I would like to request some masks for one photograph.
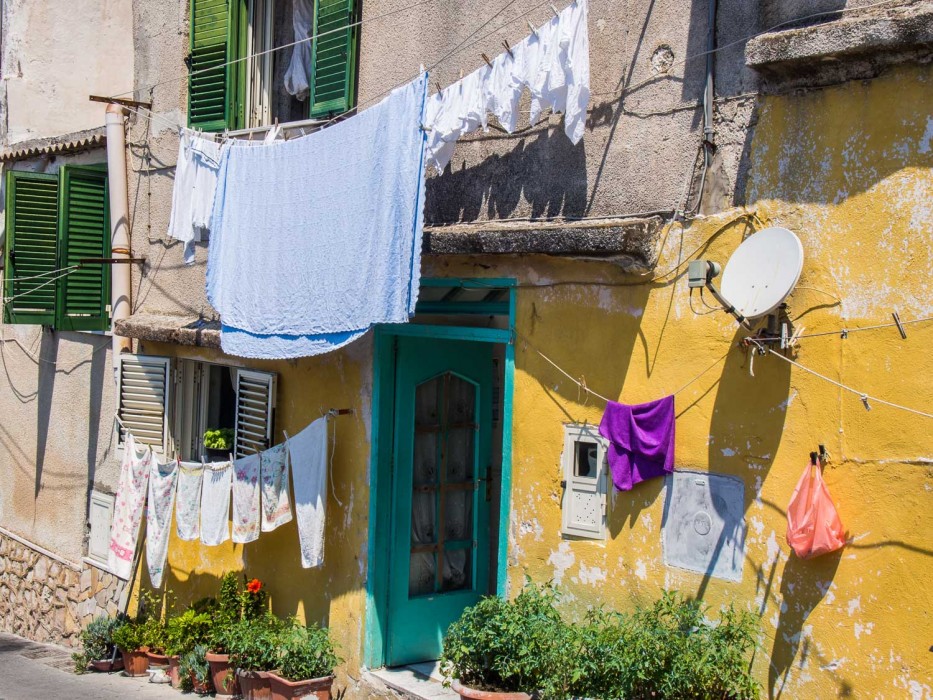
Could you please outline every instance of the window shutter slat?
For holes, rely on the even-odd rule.
[[[123,424],[120,428],[120,444],[124,442],[127,430],[133,434],[135,441],[150,445],[153,451],[165,455],[168,442],[167,417],[170,395],[170,377],[171,359],[167,357],[123,354],[119,356],[120,366],[118,385],[119,406],[118,415]]]
[[[234,23],[233,0],[191,0],[190,21],[190,66],[188,116],[189,126],[207,131],[219,131],[232,126],[232,66],[224,65],[235,58],[233,49]]]
[[[349,110],[353,104],[355,91],[357,27],[348,26],[355,21],[355,0],[317,0],[314,31],[316,37],[327,32],[332,32],[314,39],[312,50],[312,63],[310,111],[312,117]]]
[[[61,196],[61,224],[59,228],[59,264],[62,268],[78,264],[82,258],[110,258],[110,230],[108,185],[106,173],[99,170],[65,165],[61,170],[60,190]],[[88,263],[59,281],[57,300],[56,327],[63,330],[104,330],[109,329],[110,265]]]
[[[236,407],[236,422],[235,457],[247,456],[266,449],[272,444],[275,401],[276,374],[249,370],[239,370],[237,374],[236,389],[237,402]]]
[[[55,319],[55,299],[58,282],[54,280],[57,267],[59,179],[57,175],[8,170],[6,184],[6,228],[7,236],[4,290],[4,297],[12,300],[4,305],[4,319],[5,323],[53,325]]]

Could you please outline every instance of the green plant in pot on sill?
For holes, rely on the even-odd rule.
[[[145,622],[135,621],[128,621],[113,632],[113,642],[120,651],[123,659],[124,671],[128,676],[146,676],[149,662],[145,645],[146,633]]]
[[[464,698],[486,697],[486,692],[499,693],[511,698],[529,698],[532,693],[540,693],[542,697],[562,699],[568,697],[573,679],[573,665],[568,663],[579,649],[574,629],[562,620],[557,608],[559,593],[550,585],[538,586],[529,582],[514,600],[509,601],[493,596],[483,598],[477,605],[466,609],[460,619],[450,626],[444,639],[441,666],[452,676],[454,690]]]
[[[208,455],[213,459],[226,459],[232,450],[235,437],[234,430],[227,428],[221,428],[206,430],[203,437],[203,443]]]
[[[182,655],[179,663],[180,684],[181,690],[192,691],[198,694],[206,694],[211,692],[212,688],[210,667],[206,658],[207,652],[207,645],[200,644]]]
[[[90,667],[98,671],[117,671],[123,669],[122,658],[112,662],[114,655],[115,647],[113,637],[114,632],[127,621],[124,615],[115,617],[101,616],[94,618],[80,634],[81,646],[81,651],[72,654],[75,673],[80,674],[86,672]]]
[[[311,696],[316,696],[318,700],[329,700],[334,679],[334,670],[341,660],[337,654],[328,629],[313,624],[306,627],[293,618],[280,636],[280,653],[278,670],[271,674],[270,681],[273,700],[283,700]]]
[[[246,700],[258,700],[271,697],[271,690],[269,672],[278,667],[282,637],[287,628],[286,623],[268,612],[260,616],[241,619],[230,628],[227,642],[230,660],[231,672],[235,669],[242,694]]]

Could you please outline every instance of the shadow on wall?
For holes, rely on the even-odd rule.
[[[59,339],[55,333],[43,327],[41,333],[40,344],[38,354],[39,361],[37,371],[38,378],[37,385],[37,399],[35,467],[34,498],[38,498],[42,485],[42,479],[48,441],[55,382],[57,372],[55,362],[58,356]]]
[[[514,213],[523,196],[530,206],[530,214],[534,219],[561,216],[570,218],[583,216],[586,207],[587,185],[585,139],[575,146],[566,138],[562,122],[532,136],[522,137],[514,149],[505,155],[492,154],[477,166],[455,170],[452,162],[442,176],[429,178],[426,185],[425,223],[432,224],[467,222],[485,218],[506,218]],[[483,140],[494,142],[517,137],[485,135]],[[474,142],[473,147],[482,147]]]

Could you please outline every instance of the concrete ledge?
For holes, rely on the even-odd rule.
[[[607,260],[616,262],[627,269],[650,270],[657,262],[657,241],[663,222],[660,216],[646,218],[616,219],[557,222],[487,222],[426,228],[422,253],[429,255],[529,255],[536,254]]]
[[[80,152],[103,146],[106,142],[105,127],[97,128],[60,136],[26,141],[11,145],[10,148],[0,153],[0,162],[24,159],[44,155],[57,155]]]
[[[115,328],[118,335],[152,342],[172,343],[182,345],[220,349],[220,322],[180,316],[151,314],[135,314],[126,319],[116,321]]]
[[[885,66],[912,60],[929,60],[933,53],[933,4],[926,2],[907,6],[880,8],[847,16],[841,19],[811,26],[764,34],[749,41],[745,48],[746,65],[763,73],[766,78],[779,79],[782,87],[792,87],[875,77]]]

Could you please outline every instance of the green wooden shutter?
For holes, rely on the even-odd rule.
[[[330,113],[346,111],[353,106],[355,94],[357,27],[348,26],[355,21],[355,0],[316,0],[314,34],[317,38],[313,39],[310,109],[311,116],[315,117]]]
[[[190,65],[188,115],[189,126],[207,131],[218,131],[233,127],[234,110],[233,106],[235,65],[224,65],[236,58],[235,37],[236,14],[233,9],[236,0],[191,0],[190,21]]]
[[[59,267],[64,268],[79,264],[83,258],[110,258],[111,244],[107,174],[99,170],[74,166],[62,166],[60,173]],[[110,301],[110,265],[85,263],[78,270],[59,280],[55,326],[61,330],[106,330],[110,326],[108,308]]]
[[[7,238],[4,289],[4,319],[5,323],[53,325],[55,318],[57,250],[59,180],[57,175],[8,170],[6,184],[6,206],[5,215]]]

